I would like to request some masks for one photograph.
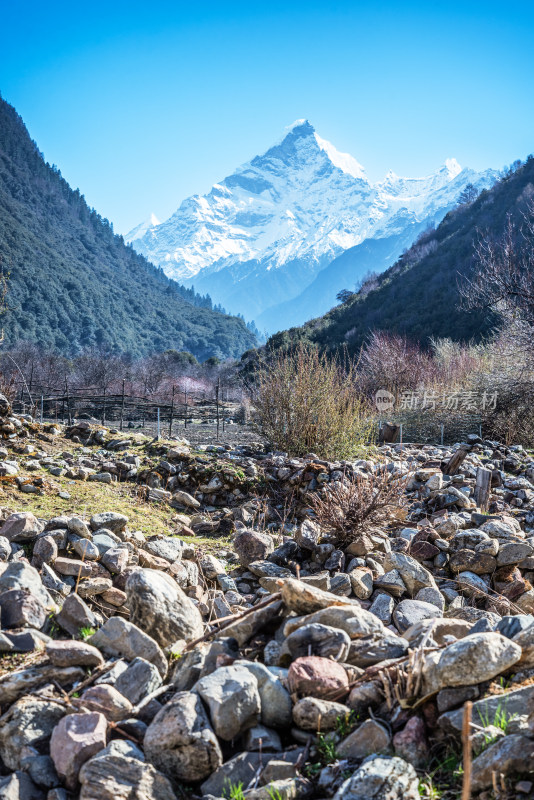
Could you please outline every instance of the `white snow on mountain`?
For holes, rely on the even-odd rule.
[[[131,243],[136,240],[144,237],[148,231],[152,231],[156,227],[161,224],[155,214],[151,213],[147,220],[133,228],[124,238],[127,243]]]
[[[268,329],[268,308],[296,297],[313,282],[318,273],[343,252],[368,240],[400,236],[421,223],[438,222],[455,203],[468,182],[487,189],[494,181],[497,174],[490,170],[480,173],[461,168],[455,159],[448,159],[438,171],[424,178],[402,178],[389,171],[383,180],[374,184],[369,181],[362,166],[351,156],[340,152],[329,142],[321,138],[307,120],[296,120],[279,143],[240,167],[231,175],[213,186],[208,195],[188,197],[169,219],[161,223],[151,220],[136,227],[125,237],[135,248],[164,269],[166,274],[203,292],[207,292],[230,311],[243,313],[248,319],[259,314]],[[276,326],[295,323],[290,315]]]

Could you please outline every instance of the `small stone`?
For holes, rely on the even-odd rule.
[[[176,796],[167,778],[152,766],[141,761],[139,759],[113,753],[105,754],[103,751],[85,763],[80,771],[81,790],[79,800],[175,800]]]
[[[293,708],[293,720],[297,726],[304,730],[317,731],[327,731],[334,730],[338,724],[338,720],[343,720],[347,718],[350,711],[344,704],[312,697],[304,697],[295,704]]]
[[[99,650],[86,642],[76,641],[57,640],[49,642],[46,646],[45,651],[52,664],[58,667],[82,666],[93,667],[97,667],[103,664],[103,659]]]
[[[91,686],[84,691],[79,702],[84,708],[101,713],[110,721],[117,721],[128,717],[132,710],[132,704],[113,686],[102,684],[101,685]]]
[[[349,651],[351,640],[345,631],[317,623],[312,623],[300,627],[288,636],[284,645],[294,659],[306,655],[313,655],[333,659],[337,661],[345,661]]]
[[[267,559],[274,549],[274,545],[273,538],[268,534],[252,530],[242,530],[234,537],[234,548],[239,558],[240,563],[242,567],[246,568],[253,562]]]
[[[74,637],[79,636],[81,628],[95,628],[97,623],[96,618],[92,611],[78,595],[73,593],[68,595],[65,599],[60,613],[56,615],[56,622],[68,633]]]
[[[116,533],[122,531],[126,526],[128,522],[128,517],[122,514],[109,511],[111,512],[104,512],[93,515],[90,520],[90,528],[94,531],[104,528]]]
[[[378,754],[387,750],[391,741],[390,735],[386,727],[373,720],[366,720],[354,731],[337,746],[337,751],[340,757],[357,760],[365,758],[373,753]]]
[[[92,573],[91,565],[81,560],[64,557],[58,557],[54,563],[54,569],[61,575],[79,577],[89,577]]]
[[[393,622],[401,634],[409,628],[424,619],[432,619],[442,616],[441,610],[434,605],[429,603],[417,600],[402,600],[396,607],[393,613]]]
[[[143,698],[157,689],[162,683],[161,677],[158,670],[154,665],[142,658],[135,658],[128,666],[126,670],[121,673],[115,683],[115,688],[134,705],[138,704]]]

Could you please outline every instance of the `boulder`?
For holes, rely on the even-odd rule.
[[[366,759],[362,764],[342,785],[335,795],[333,800],[419,800],[420,796],[418,788],[419,782],[414,767],[397,757],[378,756]]]
[[[109,754],[103,755],[98,755],[86,762],[80,771],[81,790],[78,800],[176,800],[176,796],[168,779],[152,766],[143,762],[136,758],[122,755]]]
[[[189,641],[201,637],[204,631],[203,621],[198,609],[170,576],[155,570],[139,568],[133,571],[126,583],[127,602],[130,610],[130,621],[143,630],[149,632],[162,648],[182,639]]]
[[[58,775],[64,780],[67,787],[72,791],[76,788],[80,769],[85,762],[106,746],[107,726],[107,719],[101,713],[74,713],[63,717],[53,730],[50,743],[50,753]]]
[[[163,678],[167,671],[167,660],[157,642],[134,624],[118,616],[112,616],[106,622],[88,641],[102,651],[110,655],[123,657],[128,660],[132,660],[137,657],[143,658],[156,666]]]
[[[145,755],[150,762],[173,781],[198,781],[207,778],[223,763],[222,754],[216,737],[210,725],[200,697],[196,693],[186,692],[178,692],[157,714],[147,729],[144,740]]]
[[[227,667],[221,667],[199,681],[194,688],[209,708],[211,720],[216,734],[223,740],[230,741],[257,722],[261,709],[261,705],[257,679],[250,671],[239,665],[234,664]]]

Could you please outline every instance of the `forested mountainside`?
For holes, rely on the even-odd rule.
[[[211,310],[211,300],[179,285],[137,253],[114,233],[110,223],[89,207],[80,192],[71,188],[56,168],[47,164],[14,108],[0,98],[0,257],[3,270],[9,274],[8,311],[2,322],[7,345],[25,339],[68,355],[94,345],[136,357],[170,348],[189,351],[199,359],[235,357],[258,342],[242,319]]]

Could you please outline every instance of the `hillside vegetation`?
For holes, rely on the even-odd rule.
[[[182,287],[127,246],[121,236],[115,235],[109,222],[90,209],[78,190],[72,190],[56,168],[46,163],[14,108],[0,98],[0,255],[2,268],[10,275],[9,310],[4,322],[7,345],[24,340],[39,343],[43,348],[71,355],[89,347],[98,346],[135,357],[172,348],[192,352],[198,359],[235,357],[257,342],[243,320],[212,311],[210,300]]]

